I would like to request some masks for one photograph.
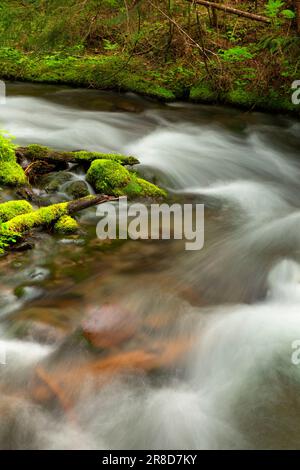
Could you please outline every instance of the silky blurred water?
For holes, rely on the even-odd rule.
[[[300,209],[299,122],[283,116],[274,116],[219,107],[177,103],[165,106],[136,96],[42,85],[8,84],[7,104],[0,109],[1,127],[15,136],[18,144],[40,143],[59,149],[83,149],[136,155],[141,163],[139,171],[168,189],[175,200],[205,203],[205,246],[200,252],[186,252],[181,241],[136,241],[101,243],[97,239],[95,209],[87,210],[79,217],[85,232],[76,237],[60,238],[41,233],[34,236],[35,247],[29,251],[11,254],[1,260],[0,283],[1,348],[7,352],[6,365],[0,365],[0,448],[132,448],[157,449],[300,448],[300,366],[292,364],[292,342],[300,337]],[[79,334],[81,322],[90,312],[107,305],[123,312],[122,331],[132,331],[125,342],[100,351],[89,347]],[[42,194],[48,201],[65,197],[63,185],[58,195]],[[1,193],[3,201],[15,196],[7,190]],[[75,171],[72,178],[83,179],[82,174]]]

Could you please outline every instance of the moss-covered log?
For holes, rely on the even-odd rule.
[[[97,152],[79,151],[57,151],[47,147],[35,144],[33,144],[26,147],[18,147],[16,150],[16,154],[18,161],[28,160],[32,162],[39,161],[43,161],[56,166],[56,169],[65,169],[69,163],[76,163],[88,166],[95,160],[103,159],[115,161],[123,165],[134,165],[139,163],[138,159],[132,156]]]
[[[1,225],[0,226],[0,253],[8,246],[13,244],[33,229],[42,228],[50,228],[54,226],[58,220],[64,218],[89,207],[117,199],[116,197],[101,195],[95,196],[88,196],[74,201],[55,204],[25,213],[17,215]]]
[[[2,223],[6,222],[19,215],[26,214],[33,211],[33,209],[30,203],[25,200],[18,200],[14,201],[10,201],[0,204],[0,223]]]

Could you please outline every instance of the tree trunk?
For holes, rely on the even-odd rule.
[[[296,20],[297,32],[299,36],[300,34],[300,0],[294,0],[294,5],[296,16]]]
[[[218,29],[218,18],[217,11],[213,6],[212,8],[212,26]],[[220,1],[216,0],[215,3],[220,3],[218,2]]]

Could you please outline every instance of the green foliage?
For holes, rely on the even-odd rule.
[[[281,17],[285,19],[290,20],[294,19],[296,16],[294,12],[292,10],[288,9],[281,10],[284,6],[284,2],[280,0],[268,0],[268,2],[265,8],[265,12],[267,16],[271,18],[274,26],[278,27],[280,26],[282,22],[279,17]]]
[[[283,10],[280,13],[284,18],[289,19],[290,19],[290,20],[295,18],[296,17],[295,13],[291,10],[287,9]]]
[[[295,16],[290,3],[279,0],[268,0],[257,3],[257,13],[267,15],[271,20],[271,24],[264,24],[231,15],[218,14],[219,22],[217,27],[212,25],[207,11],[201,7],[201,33],[195,11],[188,2],[181,0],[161,2],[155,0],[150,4],[144,0],[138,2],[119,0],[70,0],[63,2],[59,0],[33,0],[22,2],[15,0],[1,0],[0,5],[0,50],[1,74],[3,78],[51,83],[61,83],[94,88],[130,91],[167,102],[176,99],[186,99],[189,95],[192,100],[214,101],[227,91],[246,86],[259,95],[265,92],[270,81],[283,97],[299,68],[299,37],[297,38],[292,20]],[[255,58],[251,65],[255,71],[244,70],[245,62]],[[249,4],[240,0],[237,5],[241,4],[248,11],[252,11]],[[206,50],[206,63],[204,68],[203,46]],[[173,24],[162,12],[172,16]],[[235,46],[226,50],[230,43]]]
[[[279,13],[281,8],[284,6],[284,2],[281,0],[268,0],[268,2],[266,6],[265,7],[265,14],[271,18],[275,18],[277,17]]]
[[[103,45],[104,50],[109,51],[116,51],[119,47],[120,46],[116,43],[113,43],[107,39],[103,39],[103,41],[104,47]]]
[[[20,237],[20,234],[11,230],[7,228],[5,224],[0,224],[0,254],[4,253],[6,248],[13,244],[17,242]]]
[[[226,62],[239,62],[251,59],[254,57],[253,55],[246,46],[238,46],[225,50],[221,50],[220,53],[221,58]]]

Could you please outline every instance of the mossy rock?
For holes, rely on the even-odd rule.
[[[37,144],[30,144],[26,149],[26,158],[28,158],[30,160],[37,160],[45,158],[49,153],[49,149],[45,146],[44,146]]]
[[[0,184],[7,186],[20,186],[26,184],[27,180],[24,172],[20,165],[13,161],[0,161]]]
[[[74,181],[67,185],[65,192],[66,194],[74,199],[78,199],[89,195],[90,194],[88,186],[86,182],[81,180],[77,180],[79,181]]]
[[[126,195],[129,199],[138,198],[154,198],[152,199],[166,198],[167,194],[165,191],[154,184],[147,181],[143,179],[138,177],[134,172],[131,176],[131,180],[128,185],[123,188],[116,191],[116,194],[122,196]]]
[[[55,223],[54,228],[55,232],[62,234],[69,234],[78,232],[79,226],[76,220],[70,216],[66,215],[64,216],[63,216]]]
[[[134,173],[129,171],[118,163],[106,160],[95,160],[92,164],[87,174],[87,180],[94,188],[97,192],[118,196],[126,196],[131,199],[136,198],[152,198],[154,199],[166,197],[166,192],[155,185],[139,177]]]
[[[116,193],[115,188],[121,188],[129,184],[130,180],[130,174],[128,170],[122,166],[117,162],[109,160],[103,159],[101,160],[95,160],[91,165],[88,171],[87,176],[87,180],[94,188],[98,193],[103,193],[109,195],[115,195]]]
[[[40,186],[44,187],[45,191],[49,193],[56,192],[61,188],[61,186],[68,182],[72,180],[73,176],[70,172],[64,171],[60,172],[58,172],[47,175],[43,178],[42,178]]]
[[[0,134],[0,184],[11,186],[15,186],[24,185],[27,181],[25,174],[23,170],[16,160],[15,151],[15,147],[10,138],[8,138]]]
[[[9,201],[0,205],[0,223],[6,222],[11,219],[18,215],[24,214],[32,212],[33,209],[30,203],[24,200],[18,200],[14,201]]]

